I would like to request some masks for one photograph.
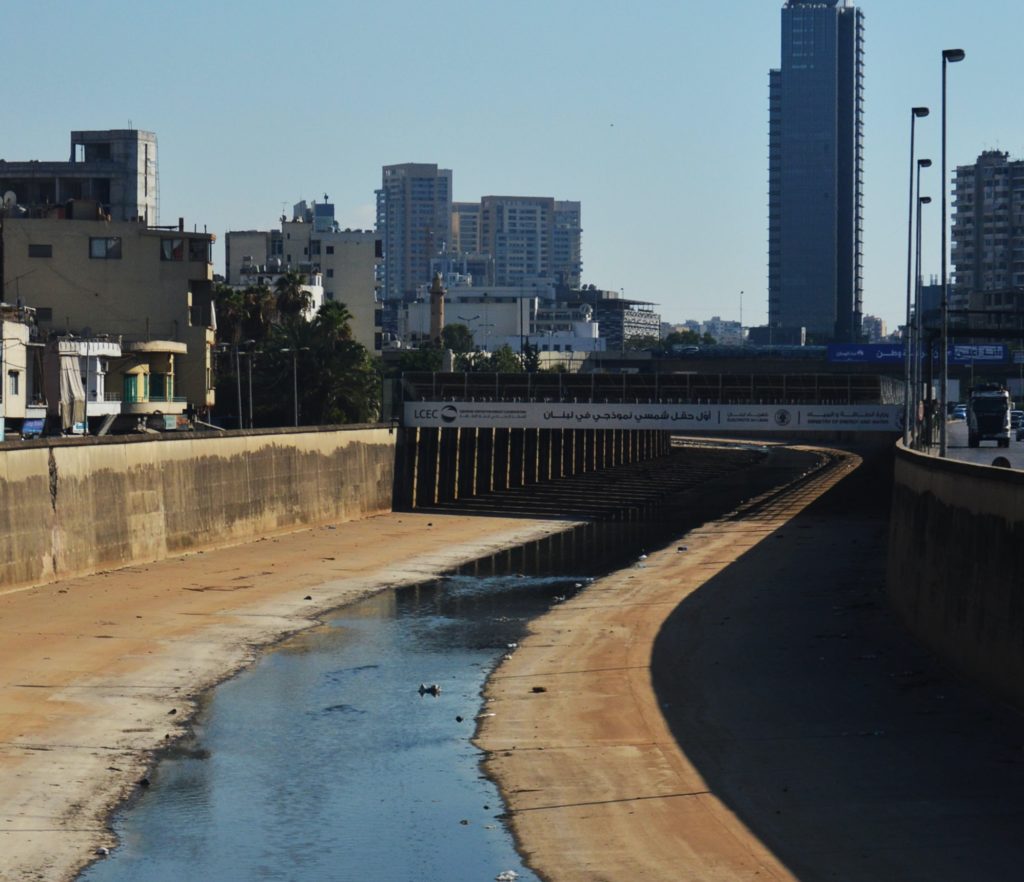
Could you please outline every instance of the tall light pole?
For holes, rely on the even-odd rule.
[[[254,428],[253,409],[252,367],[252,362],[254,354],[255,339],[246,341],[248,348],[247,357],[248,377],[249,419],[249,429]]]
[[[946,415],[948,396],[948,280],[946,247],[947,237],[947,192],[948,188],[947,171],[947,65],[965,60],[965,51],[961,49],[948,49],[942,51],[942,92],[941,175],[940,184],[942,191],[941,248],[942,298],[942,369],[940,403],[940,457],[947,456],[947,436]]]
[[[242,383],[240,367],[239,343],[235,342],[234,347],[236,374],[237,408],[238,406],[238,430],[244,429],[243,409],[242,404]]]
[[[921,205],[918,201],[921,197],[921,173],[922,169],[931,167],[932,161],[926,158],[917,159],[916,191],[917,219],[917,236],[916,246],[917,254],[914,278],[914,301],[915,305],[913,311],[915,330],[910,332],[913,338],[911,372],[911,382],[914,392],[912,407],[914,411],[912,418],[915,431],[912,441],[916,444],[917,414],[918,403],[920,399],[921,381],[920,369],[921,351],[921,328],[922,330],[920,299],[921,253]]]
[[[913,378],[912,382],[914,387],[914,423],[915,427],[914,440],[915,448],[919,447],[919,440],[917,420],[917,409],[921,386],[921,363],[923,322],[921,298],[921,270],[922,260],[921,256],[922,244],[921,219],[922,207],[932,201],[930,196],[920,197],[920,168],[931,166],[931,160],[919,160],[917,212],[917,223],[915,281],[915,324],[916,328],[914,354]]]
[[[291,352],[293,364],[293,395],[294,417],[294,426],[298,428],[299,422],[299,404],[297,378],[297,360],[299,351],[308,351],[308,347],[294,347],[290,348],[286,347],[279,350],[283,353]]]
[[[911,381],[911,364],[910,341],[912,275],[912,254],[914,211],[915,151],[915,125],[917,119],[928,116],[930,110],[926,107],[914,107],[911,111],[910,170],[908,209],[907,279],[906,296],[906,317],[903,336],[905,368],[904,421],[904,445],[908,446],[910,439],[911,403],[910,387]]]

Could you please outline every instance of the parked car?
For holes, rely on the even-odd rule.
[[[952,411],[952,420],[966,420],[967,416],[967,406],[964,404],[957,404]]]
[[[1015,433],[1015,437],[1017,441],[1024,440],[1024,410],[1013,410],[1010,415],[1011,417],[1011,428]]]

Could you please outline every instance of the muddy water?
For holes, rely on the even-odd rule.
[[[489,557],[434,582],[385,592],[338,611],[325,626],[293,638],[209,695],[190,741],[157,764],[150,789],[114,819],[121,845],[80,877],[83,882],[177,882],[184,879],[235,882],[278,880],[346,882],[479,882],[513,869],[524,882],[537,879],[523,864],[502,819],[503,805],[494,787],[480,772],[481,753],[471,744],[486,677],[535,617],[600,576],[704,522],[710,514],[764,489],[756,482],[735,483],[726,494],[704,494],[698,505],[676,501],[632,507],[608,519]],[[439,695],[420,694],[420,683],[440,685]]]

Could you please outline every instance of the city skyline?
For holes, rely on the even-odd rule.
[[[289,37],[266,3],[186,4],[175,9],[111,2],[83,7],[14,1],[5,8],[10,29],[22,36],[9,50],[8,121],[0,155],[9,160],[63,159],[68,130],[136,127],[155,132],[160,142],[161,221],[217,232],[216,272],[223,272],[223,233],[263,224],[298,200],[330,195],[342,227],[374,227],[374,195],[383,165],[421,161],[452,169],[454,201],[474,201],[490,193],[547,194],[582,203],[584,281],[656,304],[667,321],[696,317],[740,318],[749,326],[767,321],[768,70],[778,65],[780,0],[753,0],[666,10],[649,3],[628,16],[611,3],[589,3],[585,13],[530,1],[511,9],[488,10],[464,0],[431,6],[388,1],[363,9],[350,4],[306,3],[290,11],[296,25],[316,21],[316,41]],[[928,105],[934,113],[918,124],[918,154],[938,159],[941,49],[964,47],[968,60],[951,72],[949,86],[949,153],[951,170],[991,148],[1024,157],[1024,120],[998,99],[1002,85],[1012,81],[1013,27],[989,28],[951,0],[894,4],[859,0],[866,19],[865,255],[864,312],[881,316],[893,328],[902,318],[906,267],[906,199],[910,106]],[[924,274],[938,274],[938,210],[925,223]],[[1006,0],[987,5],[985,20],[1013,23],[1018,11]],[[490,47],[497,32],[508,54],[496,60]],[[938,203],[937,170],[923,185]]]

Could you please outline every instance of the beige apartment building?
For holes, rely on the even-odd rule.
[[[149,227],[140,222],[114,221],[97,203],[84,200],[49,216],[9,213],[2,219],[2,299],[34,308],[40,337],[64,336],[117,339],[123,352],[115,373],[120,390],[108,390],[107,400],[120,395],[124,414],[181,414],[190,408],[202,417],[213,404],[212,352],[215,341],[215,320],[212,307],[211,235],[204,232],[186,232],[182,221],[175,227]]]
[[[340,229],[335,221],[333,204],[301,201],[294,206],[292,219],[281,216],[281,230],[259,231],[232,231],[225,234],[226,282],[231,285],[243,285],[254,276],[272,276],[290,270],[302,273],[312,282],[319,275],[325,300],[343,303],[352,316],[351,326],[354,339],[374,355],[381,351],[381,333],[376,274],[381,252],[377,235],[371,231]]]
[[[41,364],[42,348],[35,339],[30,310],[0,302],[0,443],[8,431],[38,434],[42,431],[42,422],[46,415],[46,407],[43,398]]]

